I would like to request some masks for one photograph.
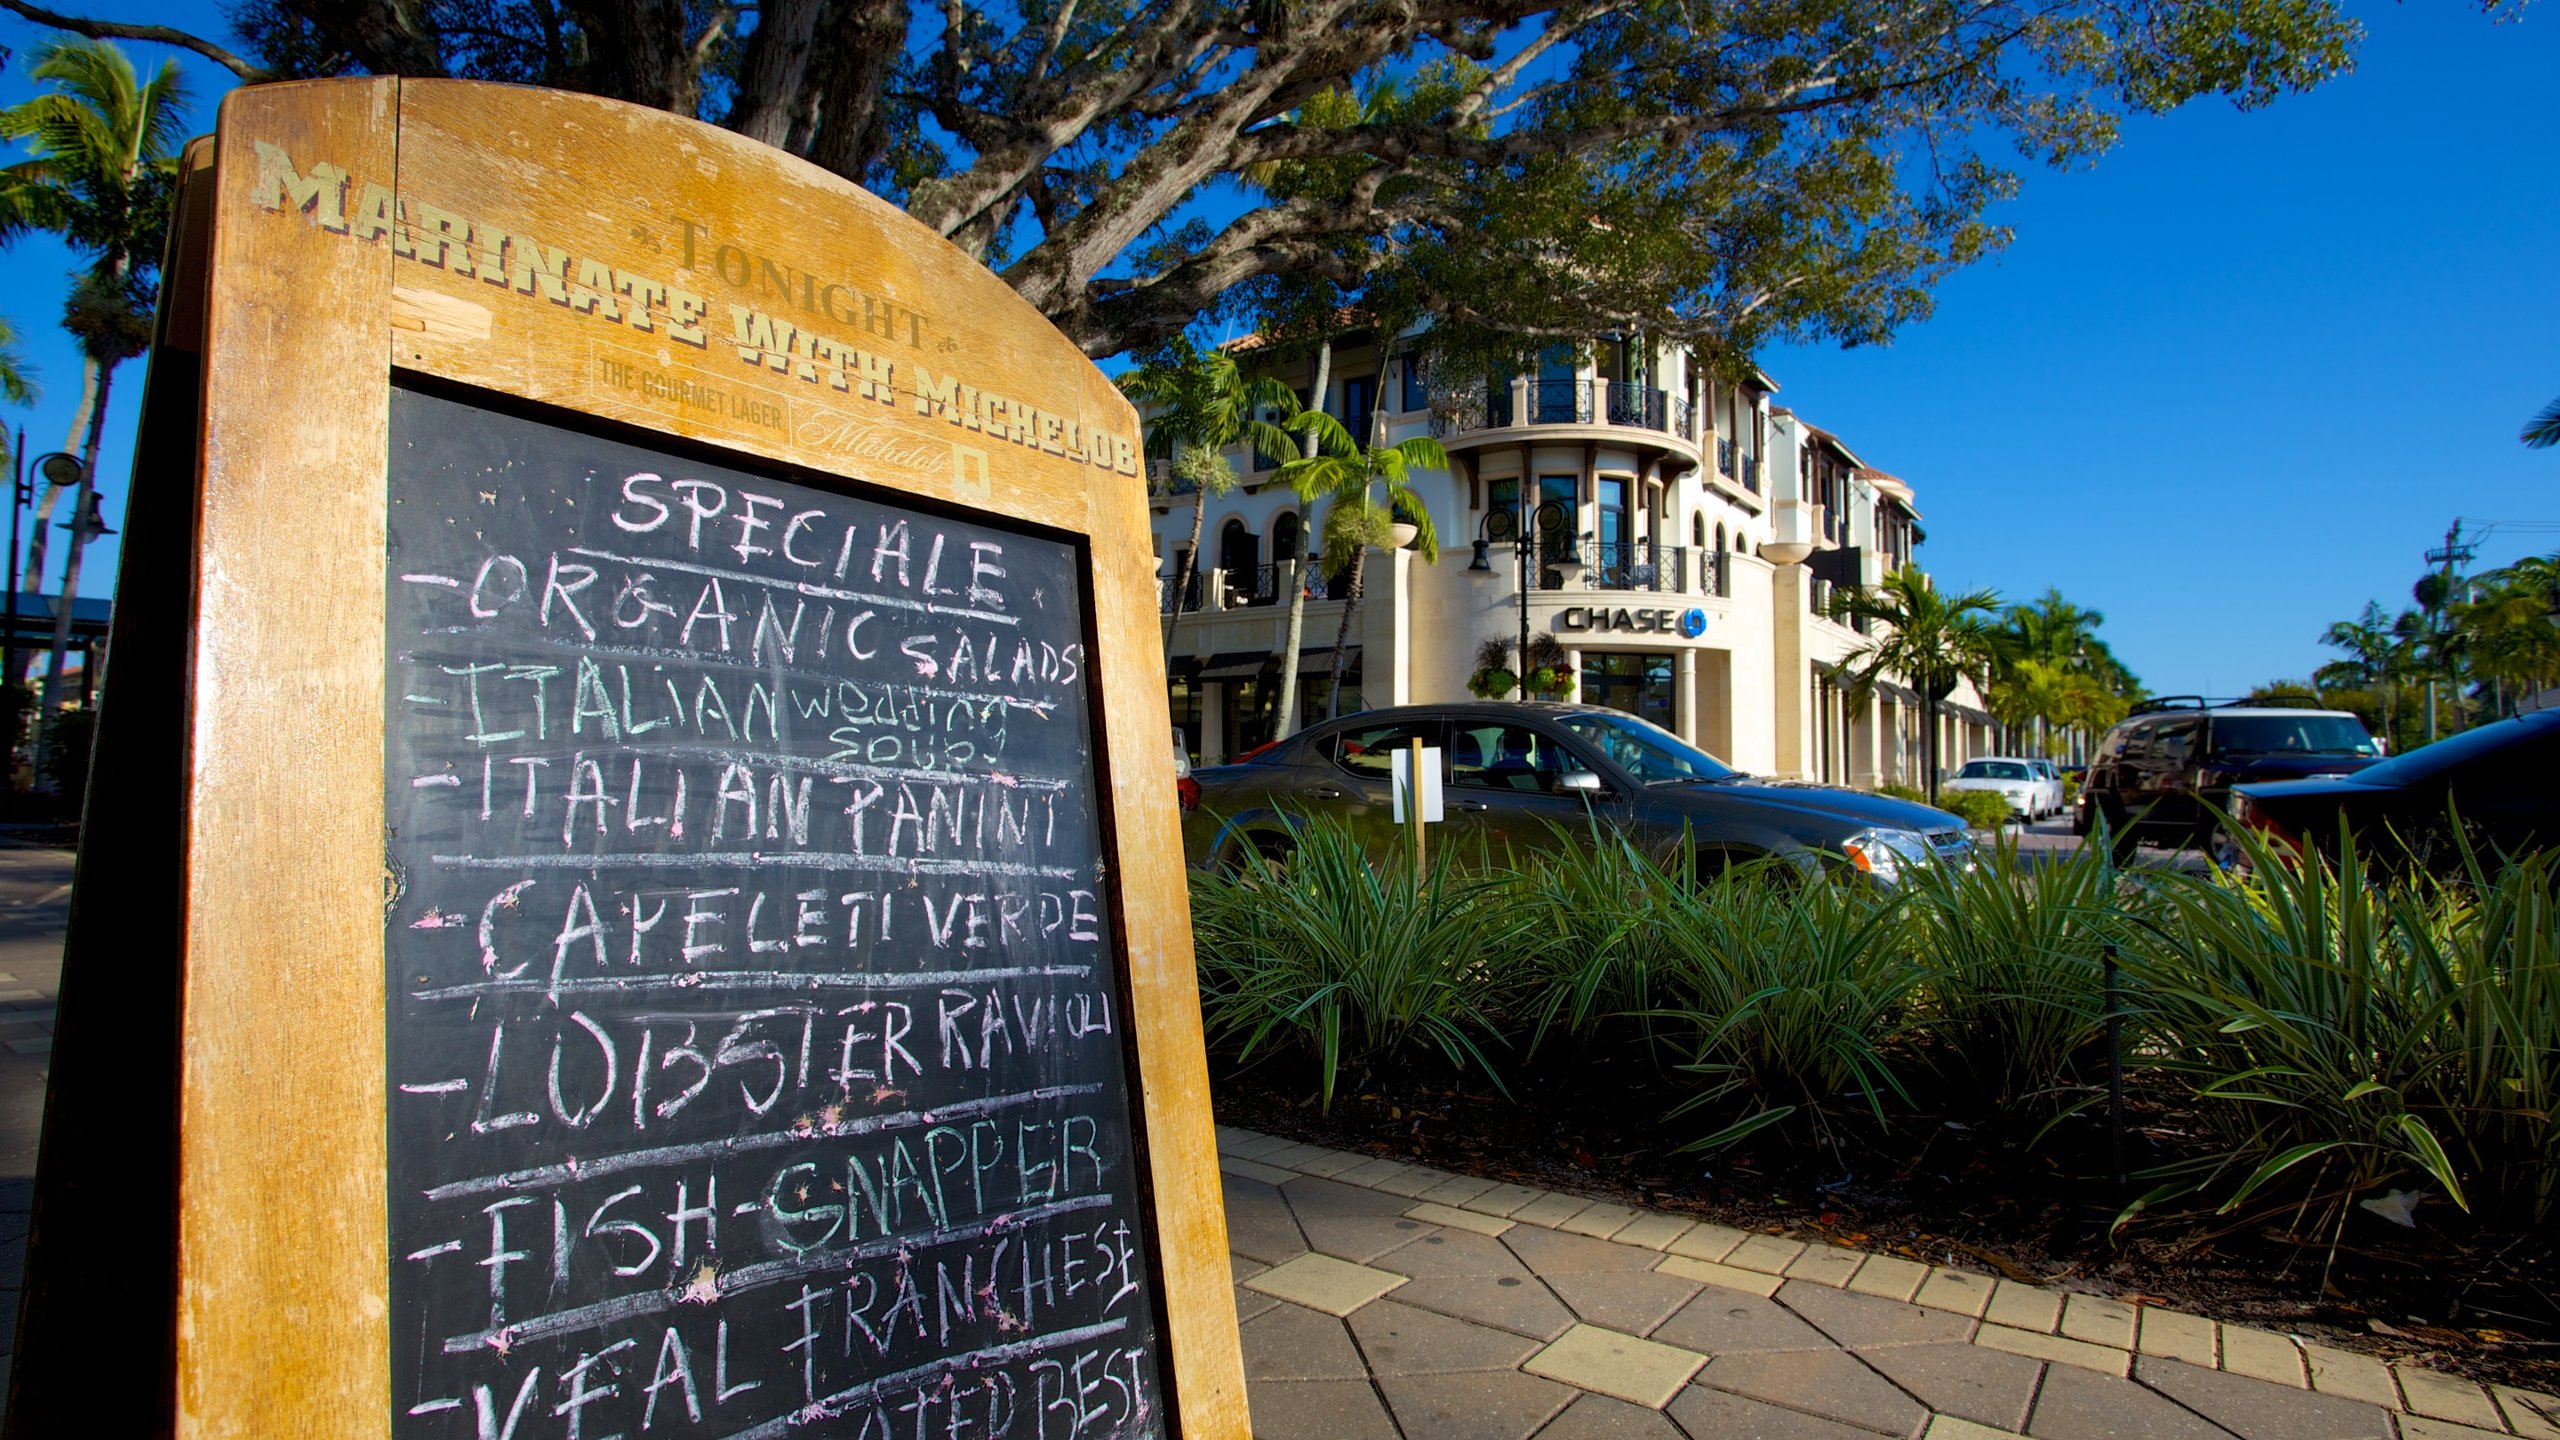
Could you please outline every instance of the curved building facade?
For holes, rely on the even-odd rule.
[[[1216,764],[1275,736],[1289,594],[1307,593],[1299,652],[1301,723],[1370,706],[1465,698],[1484,641],[1509,642],[1516,671],[1521,637],[1551,636],[1563,649],[1571,697],[1639,713],[1748,772],[1861,785],[1920,782],[1920,708],[1908,688],[1887,684],[1854,706],[1839,678],[1842,664],[1873,638],[1825,613],[1837,587],[1871,584],[1909,560],[1922,535],[1914,490],[1772,400],[1777,387],[1763,375],[1738,385],[1715,380],[1678,348],[1605,338],[1581,354],[1555,353],[1534,374],[1460,388],[1432,383],[1416,363],[1361,337],[1335,345],[1323,408],[1387,444],[1431,434],[1449,451],[1450,468],[1414,478],[1441,545],[1436,563],[1408,548],[1371,551],[1341,654],[1342,695],[1330,693],[1349,557],[1319,553],[1324,516],[1276,479],[1281,457],[1229,452],[1241,486],[1206,503],[1195,580],[1177,597],[1173,581],[1191,534],[1193,495],[1160,495],[1154,524],[1174,715],[1197,761]],[[1945,767],[1989,747],[1991,721],[1968,686],[1940,716]],[[1312,406],[1310,363],[1271,368]],[[1314,553],[1303,566],[1286,561],[1300,535]]]

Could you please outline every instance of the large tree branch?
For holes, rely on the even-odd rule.
[[[1107,40],[1049,74],[1034,77],[1005,94],[1008,110],[999,115],[962,99],[955,80],[956,63],[944,58],[936,64],[946,83],[934,99],[935,119],[967,140],[978,155],[968,172],[919,188],[909,212],[944,235],[969,243],[963,232],[985,232],[990,212],[1009,203],[1029,180],[1106,117],[1122,112],[1173,80],[1197,78],[1199,59],[1216,47],[1214,18],[1202,0],[1174,0],[1125,53],[1116,39]]]
[[[903,45],[909,16],[906,0],[838,0],[817,32],[826,39],[820,50],[815,81],[809,86],[810,132],[804,144],[807,158],[831,172],[858,180],[891,142],[880,105]]]
[[[689,116],[696,114],[701,93],[699,56],[684,0],[569,0],[566,8],[588,40],[585,79],[588,87],[597,93]],[[722,26],[730,7],[719,7],[710,25]]]
[[[0,6],[34,23],[97,40],[117,40],[161,44],[189,50],[229,70],[245,82],[254,83],[274,78],[271,72],[214,43],[174,27],[122,23],[61,14],[20,0],[0,0]]]
[[[792,117],[810,65],[813,37],[823,7],[820,0],[762,0],[740,69],[736,97],[726,121],[730,128],[764,144],[780,147],[788,140]]]

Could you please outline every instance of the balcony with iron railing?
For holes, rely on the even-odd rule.
[[[1278,606],[1286,599],[1288,578],[1301,567],[1290,564],[1266,564],[1247,567],[1202,569],[1193,574],[1180,607],[1180,613],[1216,612]],[[1157,583],[1160,616],[1175,614],[1174,593],[1176,581],[1170,576],[1158,576]],[[1309,576],[1310,599],[1326,598],[1321,574]]]
[[[1587,558],[1582,577],[1586,589],[1683,593],[1687,591],[1687,547],[1656,547],[1645,541],[1629,542],[1595,542],[1583,547]]]
[[[1442,393],[1433,398],[1431,428],[1433,436],[1447,440],[1532,426],[1584,426],[1648,432],[1693,444],[1697,438],[1697,418],[1689,399],[1636,382],[1578,379],[1519,379],[1510,384]]]

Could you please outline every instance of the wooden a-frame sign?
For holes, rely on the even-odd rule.
[[[1097,369],[1001,281],[882,202],[806,164],[698,122],[598,99],[509,87],[379,79],[244,88],[188,155],[140,441],[114,648],[74,904],[9,1433],[465,1437],[646,1436],[1237,1437],[1247,1428],[1165,736],[1169,733],[1135,414]]]

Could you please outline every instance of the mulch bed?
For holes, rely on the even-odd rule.
[[[2240,1218],[2195,1213],[2146,1217],[2111,1238],[2108,1230],[2128,1195],[2116,1188],[2103,1106],[2063,1123],[2031,1146],[2039,1120],[1985,1128],[1927,1119],[1834,1126],[1826,1140],[1803,1128],[1768,1130],[1717,1153],[1678,1153],[1679,1144],[1709,1127],[1662,1118],[1677,1102],[1643,1064],[1588,1052],[1503,1066],[1509,1098],[1478,1077],[1435,1071],[1346,1078],[1329,1115],[1318,1108],[1313,1068],[1288,1058],[1239,1067],[1213,1058],[1213,1107],[1223,1123],[1472,1175],[1605,1198],[1812,1242],[1836,1242],[2028,1281],[2156,1303],[2397,1360],[2413,1358],[2481,1380],[2560,1391],[2560,1238],[2520,1217],[2470,1217],[2440,1198],[2418,1205],[2412,1230],[2354,1210],[2340,1235],[2289,1233],[2312,1220],[2285,1212]],[[2181,1134],[2171,1096],[2128,1095],[2126,1164],[2135,1171],[2176,1156]]]

